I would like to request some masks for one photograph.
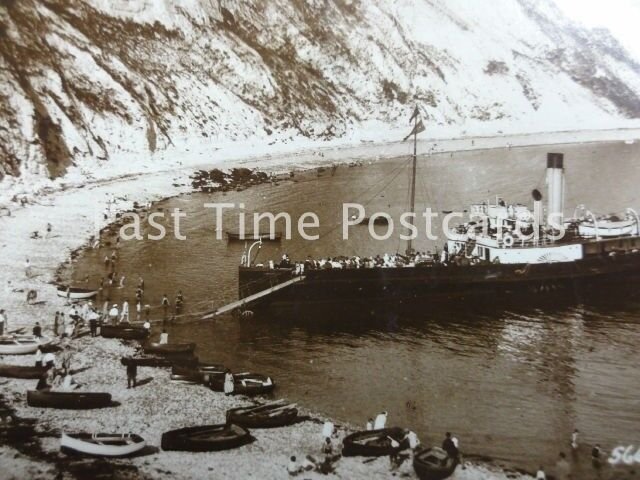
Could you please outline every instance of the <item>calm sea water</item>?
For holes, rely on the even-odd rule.
[[[382,409],[389,412],[389,424],[412,427],[426,443],[440,442],[446,430],[458,435],[463,450],[532,469],[554,463],[560,450],[567,451],[571,433],[577,427],[585,444],[600,443],[607,452],[617,445],[640,444],[640,300],[633,295],[585,304],[538,304],[535,297],[530,304],[500,308],[448,306],[418,311],[384,321],[347,319],[338,310],[323,322],[305,320],[303,313],[295,322],[263,317],[239,320],[226,318],[204,321],[179,319],[169,327],[171,341],[196,341],[201,360],[222,362],[237,371],[256,371],[273,375],[279,384],[277,394],[340,420],[362,425]],[[296,175],[295,181],[224,194],[193,194],[170,199],[154,206],[157,212],[179,208],[187,214],[180,231],[188,240],[138,241],[120,242],[117,272],[126,276],[126,287],[108,292],[113,301],[133,300],[138,275],[146,280],[145,300],[157,307],[164,292],[172,299],[180,288],[186,297],[186,311],[196,313],[237,299],[237,269],[244,244],[214,240],[214,214],[202,204],[208,202],[245,203],[245,211],[288,211],[295,221],[303,211],[319,213],[321,239],[313,243],[298,238],[264,246],[257,260],[277,259],[285,251],[293,258],[346,254],[371,254],[401,251],[407,246],[397,238],[400,231],[386,242],[373,241],[363,226],[352,228],[349,242],[341,240],[342,202],[366,203],[367,214],[387,210],[396,220],[408,205],[409,159],[399,158],[353,168],[339,167],[332,176],[330,170],[318,177],[315,172]],[[544,191],[545,147],[435,155],[418,159],[417,209],[462,210],[472,202],[503,196],[510,202],[529,202],[532,188]],[[618,212],[629,206],[640,207],[640,146],[612,143],[551,147],[565,153],[567,215],[579,202],[600,213]],[[83,254],[70,273],[77,281],[89,275],[93,283],[106,274],[102,261],[110,246]],[[237,210],[225,215],[224,228],[234,230],[238,224]],[[584,461],[580,478],[594,478],[589,462]],[[423,238],[416,241],[417,249],[432,249],[434,245]],[[590,450],[585,446],[578,457],[587,458]]]

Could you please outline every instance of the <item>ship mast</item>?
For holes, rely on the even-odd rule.
[[[410,191],[410,212],[415,215],[415,197],[416,183],[417,161],[417,134],[425,130],[424,125],[420,116],[420,111],[417,105],[416,105],[410,120],[415,123],[411,132],[404,140],[406,141],[409,136],[413,135],[413,150],[412,173]],[[413,254],[412,241],[409,237],[406,251],[407,255]],[[413,227],[414,224],[413,214],[410,219],[410,222]],[[410,230],[409,234],[411,234]]]
[[[414,119],[413,138],[414,142],[413,149],[412,172],[411,182],[410,199],[410,212],[415,214],[415,197],[416,181],[417,159],[417,129],[418,115],[414,114]],[[408,240],[406,253],[410,256],[413,252],[411,236]],[[413,226],[413,215],[410,221]],[[418,112],[417,106],[415,112]]]

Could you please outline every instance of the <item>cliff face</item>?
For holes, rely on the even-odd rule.
[[[563,17],[550,0],[421,0],[389,2],[385,0],[242,0],[0,0],[0,178],[28,172],[44,176],[61,176],[71,164],[81,165],[85,158],[107,162],[114,154],[147,154],[169,146],[177,139],[206,139],[215,142],[256,138],[269,142],[297,136],[328,138],[340,136],[373,118],[394,125],[418,102],[429,117],[429,124],[471,130],[484,124],[509,125],[521,131],[587,127],[640,118],[640,67],[606,31],[586,31]]]

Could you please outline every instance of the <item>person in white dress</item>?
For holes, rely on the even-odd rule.
[[[168,334],[164,328],[161,333],[160,336],[159,344],[164,345],[164,344],[168,344]]]
[[[374,425],[374,430],[377,430],[385,428],[386,423],[388,414],[386,411],[384,411],[377,415]]]
[[[224,387],[224,393],[227,395],[231,395],[234,391],[234,379],[233,375],[230,370],[226,370],[225,374]]]
[[[109,312],[109,318],[110,322],[114,325],[116,324],[119,316],[119,312],[117,304],[113,304],[112,307]]]
[[[129,304],[127,299],[125,298],[123,302],[122,307],[120,319],[121,322],[129,322]]]

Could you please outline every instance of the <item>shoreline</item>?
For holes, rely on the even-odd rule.
[[[163,170],[151,173],[135,173],[103,179],[84,185],[68,186],[36,196],[42,202],[15,210],[11,217],[0,217],[0,251],[4,253],[0,278],[0,306],[7,311],[9,330],[24,326],[30,329],[37,319],[47,331],[51,326],[54,312],[64,304],[50,283],[54,281],[60,267],[73,261],[73,255],[87,245],[88,239],[114,221],[101,219],[108,193],[116,195],[118,211],[130,210],[135,202],[146,204],[193,191],[189,176],[197,168],[184,166],[179,171]],[[131,353],[132,349],[116,340],[84,338],[71,342],[79,348],[73,368],[91,367],[78,375],[77,380],[88,385],[87,390],[109,392],[123,405],[111,409],[81,412],[44,410],[25,407],[25,391],[36,382],[29,380],[9,380],[3,384],[7,404],[21,417],[40,417],[35,429],[39,432],[54,431],[62,426],[80,429],[86,424],[109,430],[129,431],[141,434],[150,445],[159,445],[161,431],[199,423],[218,423],[223,421],[225,409],[248,403],[235,397],[228,398],[197,386],[171,384],[166,370],[140,368],[139,378],[153,377],[151,383],[128,392],[124,386],[126,377],[119,361],[122,352]],[[130,463],[136,467],[141,478],[175,477],[176,472],[191,472],[182,478],[203,478],[211,474],[208,461],[238,473],[240,479],[257,473],[263,478],[285,478],[288,458],[292,453],[300,458],[307,454],[320,456],[321,428],[313,422],[304,423],[272,431],[260,430],[253,432],[258,439],[254,444],[235,450],[199,455],[164,452],[128,460],[108,461],[115,464]],[[388,149],[383,156],[394,156],[394,148],[366,144],[359,147],[338,148],[323,157],[305,154],[264,158],[257,157],[241,161],[209,164],[208,168],[258,167],[262,170],[278,172],[278,168],[295,168],[299,163],[309,168],[341,159],[346,161],[361,157],[370,157],[372,149]],[[15,448],[1,446],[0,457],[16,478],[50,478],[50,458],[66,458],[58,453],[57,439],[45,436],[40,443],[46,458],[13,455]],[[336,478],[390,478],[388,459],[383,458],[363,465],[361,457],[339,460]],[[457,471],[452,479],[513,478],[517,473],[482,463]],[[483,137],[491,140],[457,150],[447,150],[470,142],[468,138],[450,140],[444,152],[488,148],[504,148],[504,137]],[[43,231],[47,222],[54,226],[50,239],[30,239],[29,234],[35,230]],[[1,361],[19,364],[31,364],[32,356],[8,357]],[[28,305],[25,299],[28,289],[38,290],[38,304]],[[24,265],[26,257],[30,259],[34,276],[26,279]],[[631,137],[629,131],[616,131],[615,137]],[[156,417],[163,419],[162,425],[150,425]],[[306,478],[324,478],[316,473],[302,476]],[[527,145],[547,145],[542,137],[540,142]],[[490,146],[502,140],[503,146]],[[533,133],[521,138],[530,140]],[[512,143],[513,148],[525,146]],[[160,397],[162,409],[157,404]]]

